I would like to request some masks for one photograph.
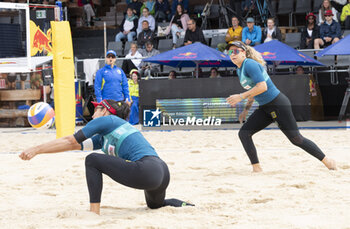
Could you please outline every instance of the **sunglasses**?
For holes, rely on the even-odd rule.
[[[117,57],[113,55],[108,55],[107,58],[113,58],[113,59]]]
[[[325,17],[332,17],[332,15],[325,15]]]
[[[230,50],[228,51],[228,55],[232,55],[232,54],[236,55],[240,53],[240,50],[236,49],[232,50]]]

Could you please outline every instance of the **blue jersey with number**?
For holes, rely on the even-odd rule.
[[[138,130],[124,120],[114,115],[110,115],[97,118],[91,121],[81,130],[86,138],[92,138],[93,145],[93,149],[100,149],[106,154],[116,156],[126,160],[135,161],[139,160],[145,156],[158,156],[154,149],[150,144]]]
[[[263,66],[256,61],[252,59],[248,58],[246,58],[243,62],[240,68],[237,68],[237,73],[241,84],[244,89],[249,90],[254,87],[257,83],[266,81],[267,87],[267,91],[255,96],[255,100],[260,104],[258,105],[263,105],[272,101],[280,92],[276,87],[270,78]]]

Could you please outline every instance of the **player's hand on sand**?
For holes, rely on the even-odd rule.
[[[239,94],[236,94],[232,95],[225,100],[232,106],[235,106],[236,104],[242,100],[242,99]]]
[[[33,157],[37,155],[37,151],[36,153],[35,150],[36,149],[30,148],[25,150],[18,156],[23,160],[29,160],[33,158]]]
[[[242,125],[243,121],[247,120],[246,119],[246,117],[248,113],[248,110],[244,109],[244,110],[239,116],[239,121]]]

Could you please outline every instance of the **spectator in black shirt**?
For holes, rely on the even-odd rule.
[[[132,2],[126,7],[134,9],[133,10],[134,15],[138,15],[136,16],[140,17],[140,10],[143,4],[144,3],[142,3],[137,0],[132,0]]]
[[[145,43],[148,41],[152,42],[153,46],[154,44],[154,36],[155,36],[153,31],[149,28],[149,24],[147,20],[144,20],[142,23],[142,28],[143,30],[139,33],[137,41],[138,46],[143,49],[145,48]]]
[[[316,17],[313,13],[309,13],[306,17],[306,25],[303,29],[301,33],[300,49],[313,49],[314,47],[314,40],[319,37],[319,27],[316,23]]]
[[[184,45],[188,45],[196,42],[200,42],[206,45],[206,43],[203,32],[200,28],[196,27],[196,23],[195,20],[191,19],[187,22],[187,25],[188,27],[185,34],[184,43]]]
[[[170,11],[169,4],[168,0],[157,0],[155,4],[155,19],[157,22],[166,21],[170,21],[171,17]]]

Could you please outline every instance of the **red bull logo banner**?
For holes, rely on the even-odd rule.
[[[39,54],[42,56],[48,56],[52,55],[52,45],[51,28],[46,31],[46,33],[42,31],[40,27],[38,26],[31,19],[30,24],[30,38],[31,52],[31,56],[34,56]]]
[[[191,52],[188,52],[184,53],[179,53],[179,54],[175,56],[174,55],[172,59],[193,59],[197,58],[197,53]]]
[[[276,59],[276,53],[268,52],[262,52],[261,54],[264,59]]]

